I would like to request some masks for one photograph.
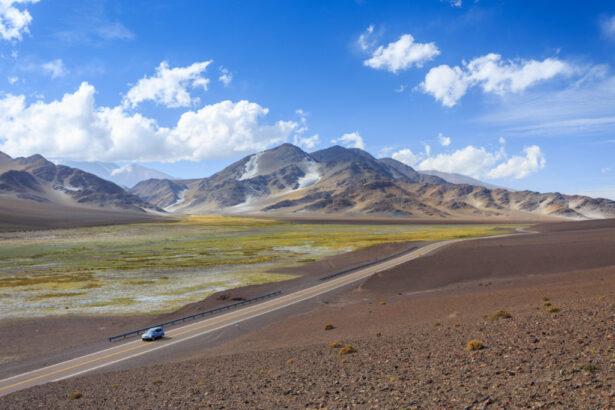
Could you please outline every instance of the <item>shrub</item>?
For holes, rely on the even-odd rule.
[[[500,319],[507,319],[512,318],[512,315],[508,312],[504,310],[498,310],[494,314],[493,313],[489,319],[491,321],[497,321]]]
[[[324,330],[327,331],[335,329],[335,326],[333,324],[329,323],[324,326]]]
[[[396,377],[390,377],[390,382],[395,382],[397,380]]]
[[[434,325],[434,327],[437,327],[441,325],[441,323],[439,322],[435,322]]]
[[[381,337],[382,336],[380,332],[377,332],[376,335],[376,337]]]
[[[558,307],[553,306],[552,308],[551,306],[548,310],[549,313],[556,313],[561,311],[562,310]]]
[[[70,400],[75,400],[79,399],[83,397],[83,394],[80,392],[75,392],[70,396]]]
[[[586,364],[576,365],[574,366],[572,370],[573,372],[577,372],[583,370],[583,371],[594,372],[600,369],[596,366],[590,363],[584,363]]]
[[[286,362],[287,366],[288,365],[295,363],[297,361],[293,358],[289,359]]]
[[[341,361],[341,363],[347,363],[348,362],[347,358],[343,358]]]
[[[455,322],[453,326],[455,327],[459,327],[462,325],[458,322]]]
[[[341,355],[351,354],[357,352],[357,351],[354,347],[350,345],[347,345],[345,346],[339,350],[338,354]]]
[[[164,381],[160,378],[157,378],[152,380],[152,384],[160,384]]]
[[[550,299],[547,297],[542,297],[543,302],[548,302]]]
[[[480,341],[475,339],[468,342],[466,347],[468,351],[475,351],[483,349],[483,343]]]
[[[386,305],[386,302],[384,301],[380,301],[379,304],[382,305]]]
[[[199,386],[201,386],[205,384],[203,381],[198,381],[196,385]]]
[[[113,383],[112,388],[118,388],[118,384],[114,384]]]
[[[331,349],[340,348],[342,347],[342,344],[339,342],[334,342],[329,345],[330,350]]]
[[[545,302],[544,302],[542,306],[545,307],[547,307],[551,306],[551,303],[547,301]]]

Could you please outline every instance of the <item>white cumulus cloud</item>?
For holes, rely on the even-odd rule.
[[[315,148],[320,142],[320,138],[318,134],[315,134],[309,137],[304,137],[300,135],[295,135],[293,138],[293,144],[307,150],[311,150]]]
[[[426,93],[431,94],[434,98],[445,106],[450,107],[454,106],[461,97],[466,93],[469,83],[466,79],[465,75],[459,67],[452,68],[447,65],[441,65],[431,69],[427,74],[424,81],[418,86]]]
[[[396,73],[402,70],[405,70],[413,66],[421,67],[426,62],[431,60],[436,56],[441,54],[435,43],[418,43],[414,41],[414,37],[410,34],[404,34],[397,41],[389,43],[387,46],[380,46],[372,53],[372,57],[364,61],[364,65],[376,69],[381,69]],[[361,37],[358,44],[362,44]]]
[[[424,153],[414,153],[409,149],[403,149],[394,153],[393,158],[419,170],[436,170],[449,173],[456,173],[479,178],[484,177],[497,179],[502,178],[513,178],[518,179],[523,178],[544,168],[546,164],[546,158],[540,147],[533,145],[523,149],[524,155],[508,157],[503,147],[496,151],[489,151],[483,147],[475,147],[470,145],[450,153],[440,153],[432,156],[428,150]]]
[[[57,59],[43,64],[41,66],[44,72],[49,75],[53,79],[58,78],[66,75],[67,71],[61,59]]]
[[[27,9],[23,8],[24,4],[36,4],[39,0],[0,0],[0,36],[5,40],[21,40],[23,33],[29,33],[29,26],[32,20],[31,16]]]
[[[392,154],[392,158],[396,160],[404,163],[410,166],[414,166],[418,163],[421,158],[421,154],[415,154],[412,150],[408,149],[402,149]]]
[[[505,162],[500,164],[496,167],[488,172],[487,176],[491,178],[511,178],[520,179],[525,177],[544,168],[546,164],[546,159],[539,146],[535,145],[523,148],[525,156],[516,156],[512,157]]]
[[[451,138],[449,137],[444,136],[442,133],[439,133],[438,136],[438,140],[441,146],[446,147],[450,145],[451,143]]]
[[[161,104],[171,108],[182,107],[187,107],[199,102],[199,98],[192,98],[189,92],[189,88],[201,88],[206,91],[210,80],[206,78],[202,75],[212,61],[198,62],[186,67],[182,67],[170,68],[168,62],[164,61],[157,67],[155,76],[141,78],[129,91],[124,98],[123,105],[127,107],[135,108],[140,103],[146,101],[153,101],[157,104]]]
[[[532,60],[512,60],[504,61],[499,54],[492,53],[463,63],[462,67],[456,66],[441,65],[430,70],[419,87],[423,92],[431,95],[444,106],[452,107],[463,97],[469,88],[478,86],[486,93],[492,93],[502,95],[508,93],[518,93],[542,81],[550,79],[559,75],[569,75],[575,70],[568,63],[554,58],[548,58],[542,61]]]
[[[95,88],[87,83],[82,83],[78,90],[64,95],[62,99],[49,102],[38,101],[27,105],[25,96],[7,95],[0,100],[0,150],[14,156],[22,156],[40,153],[51,158],[93,161],[162,161],[195,160],[232,157],[262,150],[273,144],[280,143],[287,140],[298,126],[296,122],[283,120],[270,125],[263,122],[269,110],[249,101],[225,101],[205,106],[197,111],[188,111],[182,114],[175,126],[170,128],[160,126],[157,121],[137,113],[128,113],[123,106],[109,107],[97,106],[95,102]]]
[[[365,149],[365,145],[363,139],[357,131],[351,133],[347,133],[343,135],[339,138],[331,141],[332,143],[337,144],[343,145],[349,148],[354,148]]]

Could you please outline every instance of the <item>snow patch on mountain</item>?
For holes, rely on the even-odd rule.
[[[312,160],[307,162],[306,167],[304,171],[305,175],[297,180],[298,184],[298,189],[303,189],[314,185],[320,181],[321,177],[319,170],[319,165]]]
[[[258,176],[258,159],[262,156],[264,152],[258,152],[260,153],[253,154],[245,164],[244,172],[238,179],[239,181],[253,178]]]

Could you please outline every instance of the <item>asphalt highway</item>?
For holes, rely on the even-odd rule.
[[[251,305],[223,314],[196,321],[184,326],[166,330],[165,338],[154,342],[145,342],[137,340],[110,343],[112,347],[66,361],[0,380],[0,396],[36,385],[43,384],[81,375],[117,365],[140,356],[151,357],[153,363],[164,351],[183,343],[190,347],[188,341],[203,336],[257,317],[281,310],[359,281],[377,273],[407,262],[459,241],[460,239],[433,243],[397,257],[374,264],[301,290]]]

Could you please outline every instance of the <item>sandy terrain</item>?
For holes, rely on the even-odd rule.
[[[508,408],[512,407],[587,408],[609,408],[615,405],[615,221],[594,222],[540,227],[542,234],[464,242],[370,278],[354,290],[322,298],[319,308],[290,317],[212,350],[194,353],[193,360],[67,380],[37,387],[0,398],[1,408],[135,408],[189,408],[202,407],[231,408],[328,407],[393,408]],[[328,348],[335,341],[355,347],[357,352],[339,356],[339,348]],[[489,315],[503,308],[513,317],[490,322]],[[474,338],[481,341],[485,348],[472,352],[466,351],[466,343]],[[83,397],[70,401],[71,394],[80,392]],[[336,328],[325,332],[324,324],[332,323]]]
[[[3,196],[0,202],[0,232],[28,230],[41,230],[55,228],[67,228],[89,226],[112,225],[128,223],[151,222],[161,222],[170,218],[165,216],[149,214],[144,212],[122,210],[98,209],[82,207],[64,206],[48,203],[42,203]]]

